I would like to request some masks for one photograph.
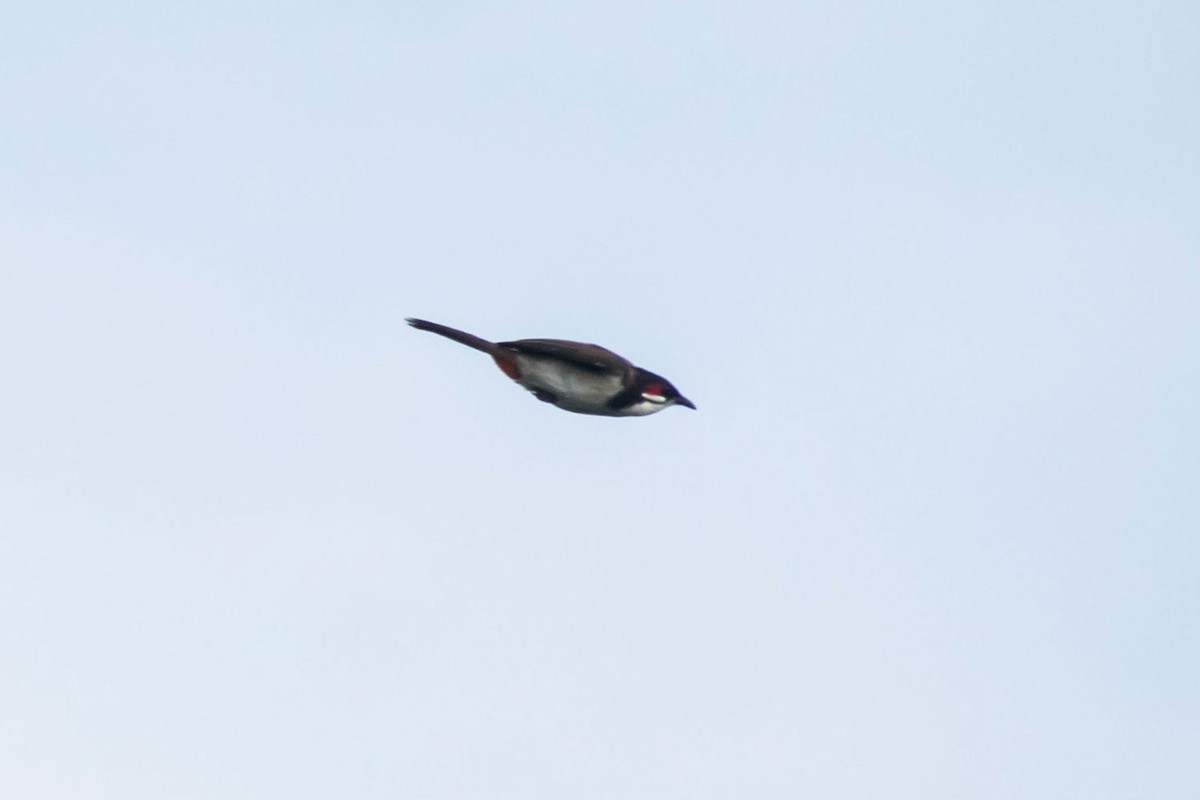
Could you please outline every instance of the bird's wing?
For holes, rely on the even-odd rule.
[[[552,339],[525,339],[499,343],[499,345],[523,354],[556,358],[595,372],[627,373],[633,368],[631,363],[615,353],[597,345]]]

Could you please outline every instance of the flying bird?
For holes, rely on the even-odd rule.
[[[420,319],[408,318],[407,323],[415,328],[437,334],[490,355],[502,372],[534,395],[537,399],[574,413],[608,416],[646,416],[676,404],[695,410],[695,405],[685,397],[665,378],[635,365],[613,352],[597,345],[554,339],[527,339],[495,343],[450,327]]]

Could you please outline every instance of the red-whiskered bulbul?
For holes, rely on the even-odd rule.
[[[641,416],[653,414],[675,404],[695,409],[695,405],[685,397],[665,378],[636,366],[620,356],[598,345],[552,339],[531,339],[494,343],[456,329],[419,319],[408,318],[407,322],[417,329],[432,332],[488,354],[506,375],[534,394],[537,399],[575,413],[610,416]]]

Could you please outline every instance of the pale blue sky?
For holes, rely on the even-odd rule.
[[[18,3],[0,29],[0,662],[0,797],[74,799],[402,798],[406,800],[706,798],[1157,798],[1200,797],[1200,322],[1200,6],[1190,2],[479,3]],[[567,415],[525,395],[479,354],[404,326],[413,314],[495,338],[557,337],[599,342],[668,377],[700,407],[632,420]]]

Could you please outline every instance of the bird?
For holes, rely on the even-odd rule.
[[[526,339],[503,342],[492,342],[454,328],[416,318],[406,318],[406,322],[416,329],[431,332],[490,355],[502,372],[540,400],[572,413],[615,417],[646,416],[676,405],[695,410],[696,406],[679,392],[670,381],[598,345],[555,339]]]

